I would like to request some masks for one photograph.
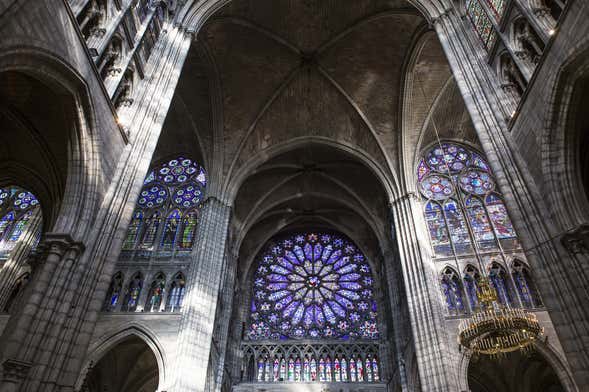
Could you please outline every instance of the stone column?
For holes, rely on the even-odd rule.
[[[23,382],[40,368],[34,366],[39,360],[38,355],[49,356],[57,342],[51,326],[67,317],[67,310],[63,306],[64,287],[68,284],[78,261],[84,249],[83,245],[72,240],[67,234],[47,234],[45,240],[40,246],[41,250],[46,255],[41,258],[45,262],[38,266],[30,283],[32,289],[23,308],[10,321],[6,328],[7,332],[2,342],[4,371],[0,391],[18,391]],[[18,372],[13,371],[14,364],[18,364]]]
[[[215,197],[210,197],[205,200],[197,230],[195,244],[192,257],[192,264],[187,281],[187,289],[180,328],[178,356],[174,370],[175,374],[174,392],[204,392],[207,380],[207,372],[211,350],[216,311],[220,293],[221,284],[225,278],[223,274],[230,213],[230,207]]]
[[[426,238],[419,238],[416,224],[422,221],[418,202],[412,194],[407,194],[395,201],[391,207],[394,225],[394,234],[396,238],[401,262],[411,326],[411,330],[414,342],[422,390],[430,392],[439,391],[456,391],[455,379],[445,365],[450,362],[444,352],[446,345],[443,334],[443,320],[440,310],[437,282],[432,278],[434,269],[431,259],[427,258],[422,243]]]
[[[228,355],[228,350],[227,346],[229,337],[229,328],[231,321],[231,316],[233,312],[233,303],[237,264],[237,258],[233,256],[227,255],[226,269],[221,295],[221,301],[223,305],[223,310],[217,323],[218,332],[217,335],[219,338],[218,342],[220,353],[218,364],[216,371],[215,384],[213,392],[221,392],[224,378],[226,359]]]
[[[497,91],[496,77],[483,56],[466,37],[473,32],[467,32],[464,25],[455,14],[449,12],[435,20],[435,28],[484,150],[494,174],[527,257],[537,277],[536,281],[564,350],[577,385],[589,385],[589,312],[587,308],[587,282],[589,275],[587,265],[565,249],[560,239],[562,233],[554,233],[556,225],[551,225],[551,218],[546,214],[550,209],[546,202],[545,195],[538,194],[525,165],[517,157],[518,147],[507,130],[506,115],[500,102],[504,98]]]
[[[117,163],[115,172],[86,237],[83,242],[90,245],[80,257],[80,245],[66,237],[47,236],[49,251],[31,285],[33,289],[20,313],[12,318],[4,333],[0,348],[3,363],[26,363],[31,366],[17,390],[23,392],[73,392],[84,361],[97,317],[103,303],[134,206],[147,172],[186,57],[193,37],[180,28],[166,27],[167,33],[161,36],[150,58],[145,78],[138,87],[134,109],[129,115],[130,144],[126,146]],[[0,391],[15,384],[10,372],[4,375]]]

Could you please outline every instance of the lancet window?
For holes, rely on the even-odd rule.
[[[172,258],[188,256],[193,246],[201,203],[203,198],[206,185],[206,174],[203,168],[195,162],[187,158],[179,157],[152,168],[145,180],[123,244],[121,259],[160,257]]]
[[[378,311],[374,291],[374,280],[371,267],[362,252],[346,237],[338,233],[318,232],[300,232],[274,238],[258,256],[254,272],[248,329],[244,340],[246,356],[244,367],[245,381],[256,382],[349,382],[379,382],[378,344],[379,336],[377,319]],[[364,342],[365,351],[354,351],[354,342]],[[275,348],[280,346],[280,351],[266,348],[269,343]],[[316,340],[317,345],[307,343]],[[333,342],[329,347],[325,342]]]

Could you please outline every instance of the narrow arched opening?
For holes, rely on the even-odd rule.
[[[101,359],[90,367],[82,390],[90,392],[152,392],[157,390],[159,379],[159,373],[157,359],[150,347],[141,339],[135,336],[131,336],[122,340],[103,355]]]

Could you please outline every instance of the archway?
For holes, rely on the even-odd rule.
[[[511,353],[505,358],[497,360],[485,356],[471,359],[468,369],[468,384],[471,392],[533,392],[537,391],[550,392],[562,392],[566,390],[562,384],[556,372],[543,356],[535,351],[529,354],[523,354],[519,352]]]
[[[159,379],[158,363],[155,355],[148,345],[141,338],[134,336],[129,336],[121,341],[108,351],[97,363],[93,365],[89,371],[84,384],[88,392],[101,392],[105,391],[114,392],[152,392],[157,390]]]

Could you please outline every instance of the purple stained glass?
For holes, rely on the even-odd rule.
[[[39,204],[39,203],[35,196],[29,192],[27,192],[23,191],[18,193],[16,198],[14,200],[13,204],[15,209],[24,210],[30,207],[33,207]]]
[[[426,159],[429,166],[432,170],[445,174],[452,173],[457,173],[463,170],[466,166],[470,156],[466,149],[458,145],[450,143],[442,143],[441,146],[434,147],[427,155]]]
[[[491,177],[489,173],[478,170],[471,169],[466,172],[459,177],[460,187],[466,192],[478,195],[483,195],[488,193],[494,189],[495,185],[494,181]]]
[[[424,160],[421,160],[418,166],[417,171],[418,177],[418,181],[421,181],[430,171],[430,170],[425,163]]]
[[[251,340],[267,339],[340,338],[346,336],[354,338],[378,339],[378,329],[376,323],[376,307],[373,297],[371,269],[357,247],[348,239],[340,235],[330,234],[300,233],[271,243],[260,256],[254,279],[253,301],[250,327],[248,335]],[[369,307],[365,301],[375,305]]]
[[[483,158],[478,154],[473,152],[472,154],[471,152],[471,166],[473,166],[485,171],[490,171],[488,164],[484,158]]]
[[[443,200],[451,196],[453,193],[454,188],[451,182],[447,177],[438,175],[430,175],[423,180],[419,183],[421,192],[426,198],[436,200]]]
[[[188,183],[175,191],[172,197],[173,203],[179,207],[187,208],[191,208],[196,206],[202,201],[203,192],[201,187],[195,183]]]

